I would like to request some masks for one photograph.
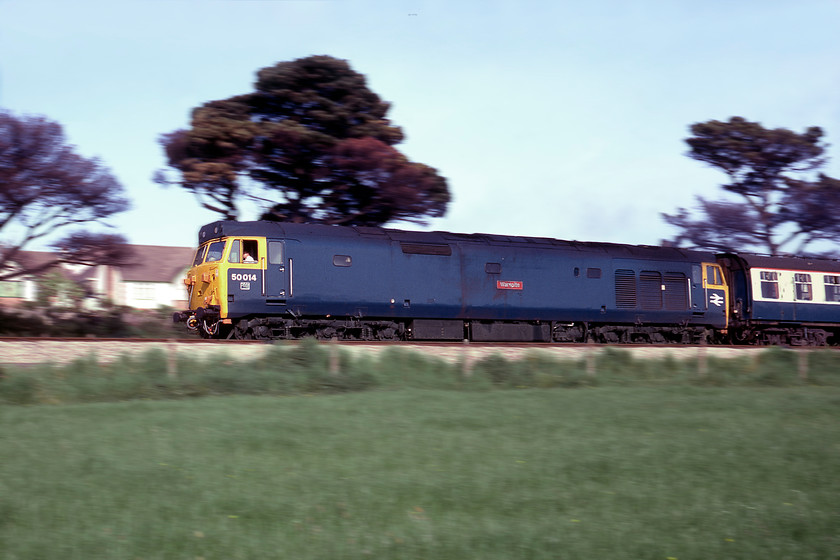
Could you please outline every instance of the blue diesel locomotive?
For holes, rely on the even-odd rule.
[[[195,260],[185,279],[190,307],[174,316],[205,337],[248,339],[331,338],[365,340],[439,340],[646,343],[759,343],[824,344],[837,335],[840,315],[840,264],[836,262],[777,259],[659,247],[567,241],[543,238],[284,223],[219,221],[201,227]],[[775,273],[776,293],[768,286]]]

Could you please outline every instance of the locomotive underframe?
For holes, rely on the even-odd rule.
[[[616,325],[582,322],[516,321],[438,320],[425,319],[403,320],[346,317],[342,318],[266,316],[243,318],[231,325],[221,326],[209,324],[207,330],[202,324],[198,327],[203,336],[258,340],[293,339],[305,338],[376,341],[419,340],[498,342],[528,342],[640,344],[708,344],[719,342],[713,329],[702,325]]]
[[[468,340],[480,342],[528,342],[634,344],[715,344],[726,343],[748,345],[825,346],[840,341],[840,329],[817,324],[797,324],[774,322],[753,323],[747,322],[732,325],[726,334],[708,326],[700,325],[614,324],[579,322],[541,321],[499,321],[415,319],[411,320],[377,319],[353,317],[296,317],[271,316],[242,318],[231,324],[225,324],[219,319],[218,307],[198,309],[195,314],[176,313],[175,321],[183,321],[206,338],[274,340],[307,338],[370,341],[427,340],[453,341]]]

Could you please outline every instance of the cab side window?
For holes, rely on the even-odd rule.
[[[242,258],[241,263],[254,263],[258,262],[260,257],[258,253],[258,242],[255,240],[242,240]]]

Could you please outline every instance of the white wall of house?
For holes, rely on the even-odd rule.
[[[128,281],[122,282],[121,299],[118,304],[140,309],[155,309],[161,306],[181,307],[186,299],[186,292],[180,275],[175,281],[169,283],[147,282],[134,282]]]
[[[86,285],[94,297],[86,300],[83,305],[88,308],[96,308],[109,301],[115,305],[144,309],[156,309],[162,306],[181,308],[186,306],[187,294],[183,281],[187,269],[186,267],[168,282],[126,280],[123,276],[123,272],[119,267],[103,265],[97,266],[86,273],[84,265],[66,266],[62,267],[74,273],[80,282]],[[32,277],[24,277],[0,283],[0,306],[14,306],[26,301],[36,301],[38,292],[37,280]]]

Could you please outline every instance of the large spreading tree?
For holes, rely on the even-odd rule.
[[[37,273],[61,263],[92,264],[122,262],[125,239],[120,235],[77,230],[77,226],[102,222],[111,216],[128,208],[123,188],[107,168],[97,158],[85,158],[76,153],[75,147],[67,143],[62,127],[57,123],[41,116],[16,116],[7,111],[0,111],[0,281],[26,274]],[[49,258],[30,265],[21,253],[29,244],[51,237],[56,252]]]
[[[754,251],[774,255],[825,252],[825,242],[836,242],[840,237],[840,181],[816,172],[825,163],[823,133],[819,127],[811,127],[800,134],[784,128],[769,129],[739,117],[733,117],[727,122],[713,120],[692,125],[690,129],[693,136],[685,140],[690,148],[688,156],[725,172],[730,180],[721,187],[733,196],[719,201],[698,197],[698,207],[695,214],[682,207],[674,214],[663,214],[664,219],[680,231],[674,243],[721,251]]]
[[[311,56],[260,69],[254,92],[204,104],[193,110],[190,128],[161,136],[169,165],[181,173],[174,181],[159,171],[156,180],[161,183],[177,183],[197,195],[203,206],[233,220],[240,216],[242,201],[257,202],[263,213],[261,219],[353,225],[381,225],[391,221],[424,222],[425,218],[443,216],[450,198],[446,180],[431,167],[411,161],[394,147],[405,138],[401,130],[386,118],[390,105],[367,87],[365,76],[354,71],[346,61],[327,56]]]

